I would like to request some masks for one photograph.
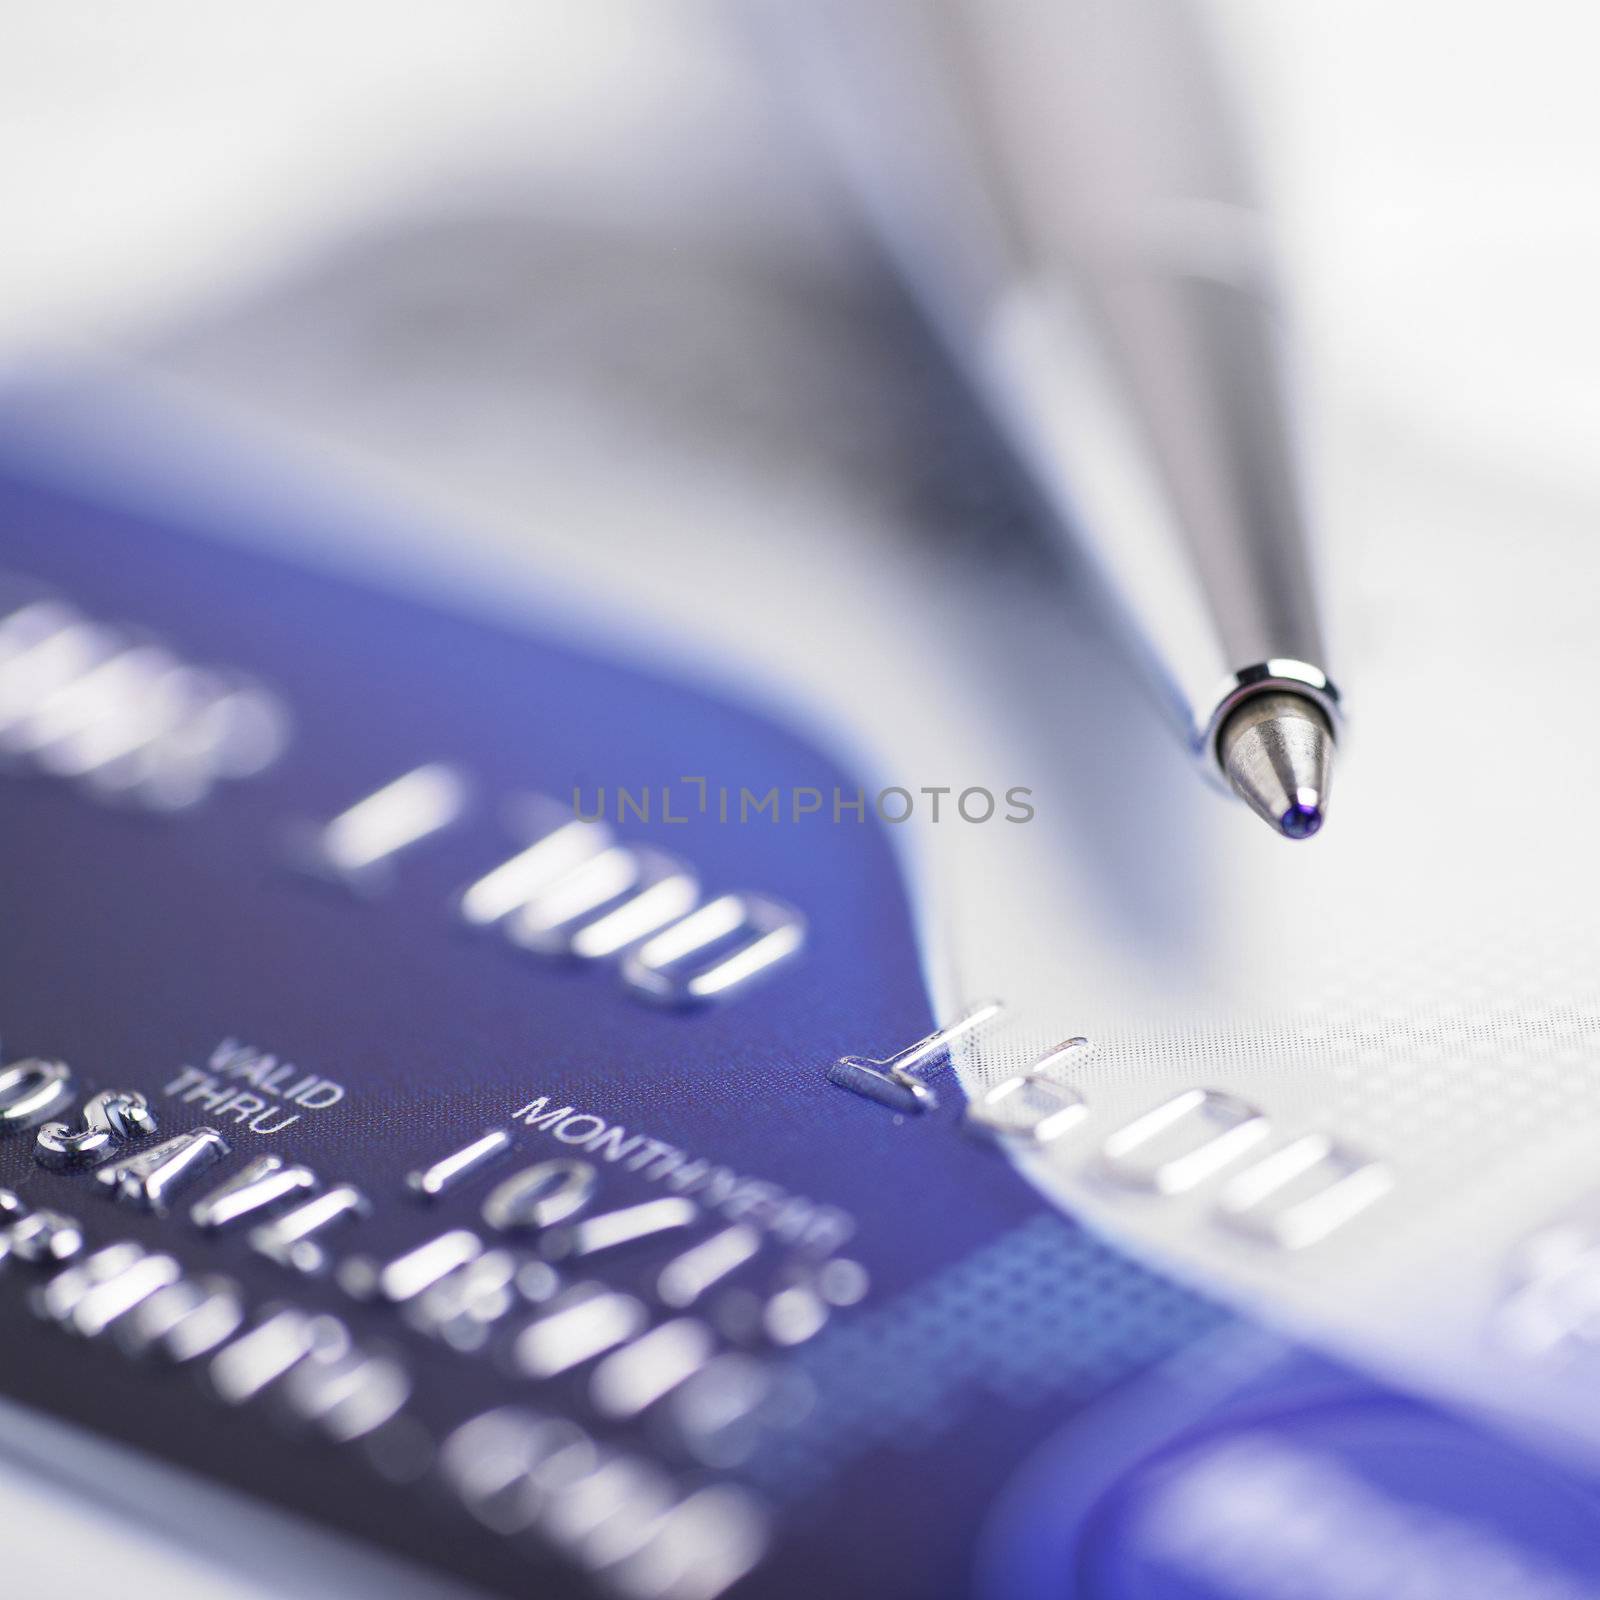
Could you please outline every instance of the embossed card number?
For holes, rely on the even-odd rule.
[[[728,892],[703,903],[697,873],[676,857],[652,848],[619,844],[606,824],[578,819],[558,803],[538,795],[520,803],[517,823],[532,841],[464,889],[457,899],[457,916],[470,928],[496,929],[509,944],[534,953],[589,961],[616,960],[624,987],[636,997],[659,1004],[685,1006],[728,1000],[799,954],[805,945],[806,919],[795,908],[764,894]],[[365,894],[389,885],[398,857],[466,817],[474,788],[465,775],[447,763],[429,763],[398,777],[321,826],[296,835],[295,859],[302,868]]]

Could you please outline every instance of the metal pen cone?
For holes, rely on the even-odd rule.
[[[1282,836],[1293,839],[1307,839],[1320,830],[1325,817],[1335,743],[1327,718],[1310,699],[1291,693],[1264,693],[1250,699],[1233,712],[1219,736],[1219,755],[1230,782],[1241,798]]]

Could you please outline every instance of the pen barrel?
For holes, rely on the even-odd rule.
[[[1126,275],[1086,283],[1091,322],[1107,346],[1106,386],[1124,392],[1107,402],[1124,412],[1158,481],[1151,514],[1169,525],[1143,541],[1126,536],[1124,519],[1091,504],[1100,467],[1072,452],[1084,524],[1076,536],[1089,545],[1127,607],[1129,625],[1150,641],[1185,706],[1195,747],[1209,754],[1224,715],[1248,691],[1274,686],[1308,691],[1337,722],[1339,697],[1329,681],[1295,429],[1295,403],[1285,376],[1282,321],[1255,228],[1243,217],[1214,218],[1211,238],[1198,248],[1168,243],[1162,256],[1148,255]],[[1162,583],[1162,569],[1180,574],[1180,583]]]
[[[1260,208],[1208,46],[1188,0],[876,0],[866,7],[820,0],[791,28],[790,57],[887,249],[1054,511],[1058,530],[1092,563],[1164,710],[1211,769],[1221,720],[1239,699],[1272,684],[1306,693],[1337,715],[1337,697],[1326,677],[1278,302]]]

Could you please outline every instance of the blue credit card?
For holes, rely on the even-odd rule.
[[[900,868],[869,805],[825,827],[798,825],[813,796],[857,796],[861,780],[766,715],[657,677],[282,563],[13,462],[0,486],[0,1187],[0,1388],[22,1404],[496,1593],[714,1600],[715,1596],[1237,1597],[1600,1594],[1600,1504],[1590,1483],[1524,1449],[1260,1331],[1047,1208],[994,1146],[965,1133],[954,1077],[923,1072],[939,1103],[911,1118],[832,1067],[844,1057],[881,1061],[934,1030]]]

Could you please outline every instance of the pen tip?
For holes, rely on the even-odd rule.
[[[1218,743],[1223,766],[1233,787],[1243,800],[1283,837],[1300,840],[1314,836],[1324,823],[1335,739],[1322,710],[1306,697],[1288,692],[1266,692],[1252,698],[1236,709],[1224,727]]]

